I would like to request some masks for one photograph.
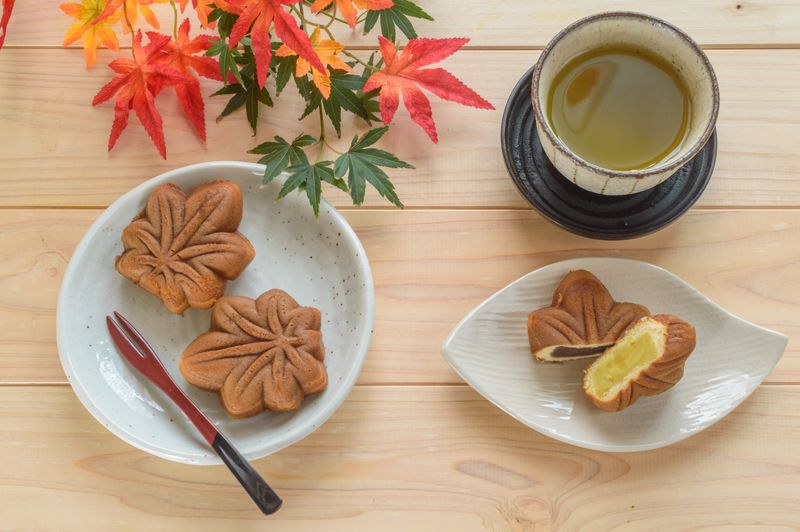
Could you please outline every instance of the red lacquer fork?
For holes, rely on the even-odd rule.
[[[266,515],[272,514],[280,508],[282,501],[279,497],[224,436],[181,390],[174,382],[164,368],[157,355],[147,342],[128,320],[115,311],[113,316],[107,316],[107,326],[114,342],[120,352],[130,364],[168,395],[190,420],[213,449],[228,467],[262,512]]]

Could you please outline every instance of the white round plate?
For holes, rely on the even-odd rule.
[[[787,344],[787,338],[731,315],[678,277],[656,266],[639,261],[615,258],[582,258],[555,263],[528,274],[496,293],[475,309],[456,327],[443,346],[443,356],[460,376],[487,399],[521,422],[550,437],[584,448],[618,452],[651,450],[674,443],[701,431],[725,416],[752,393],[778,362]],[[564,275],[579,268],[591,271],[606,285],[615,300],[644,304],[655,314],[670,313],[689,321],[697,330],[697,346],[686,363],[684,376],[673,388],[658,396],[640,398],[634,405],[619,413],[606,413],[594,407],[583,395],[582,382],[583,372],[593,358],[555,364],[538,362],[531,354],[527,334],[527,316],[533,310],[550,305],[553,292]]]
[[[304,195],[294,193],[276,203],[281,179],[261,188],[262,165],[237,162],[210,162],[180,168],[155,177],[122,196],[95,221],[76,249],[64,276],[57,307],[57,337],[61,363],[75,392],[89,412],[118,437],[147,452],[174,461],[197,464],[222,463],[172,402],[135,370],[117,352],[106,329],[105,316],[115,310],[123,313],[149,341],[174,380],[232,441],[245,458],[254,459],[273,453],[307,436],[328,419],[348,395],[362,367],[370,341],[374,318],[374,291],[370,267],[362,245],[347,222],[323,199],[317,222]],[[264,413],[241,421],[226,417],[217,396],[189,385],[178,370],[179,356],[192,339],[209,329],[210,310],[189,309],[182,318],[169,312],[158,299],[116,273],[113,260],[122,252],[121,230],[143,209],[150,190],[160,183],[173,182],[187,191],[205,181],[226,179],[239,183],[244,195],[244,216],[239,230],[254,244],[257,256],[238,279],[228,284],[226,293],[254,298],[271,288],[284,289],[301,304],[320,308],[329,384],[324,392],[307,398],[299,410],[292,413]]]

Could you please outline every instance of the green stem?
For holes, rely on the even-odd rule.
[[[178,16],[178,11],[174,0],[168,0],[171,6],[173,11],[173,39],[177,41]]]
[[[325,146],[329,148],[332,151],[339,155],[343,155],[343,152],[340,151],[335,148],[326,140],[323,141],[323,142]]]
[[[135,36],[133,28],[128,15],[127,6],[127,2],[123,1],[122,6],[123,4],[123,14],[125,22],[131,34],[132,50],[135,42]]]
[[[336,19],[336,5],[334,2],[333,7],[333,12],[328,23],[323,27],[327,30]]]
[[[321,158],[322,153],[327,142],[325,138],[325,134],[324,115],[322,105],[319,108],[319,123],[320,129],[319,142],[319,148],[317,152],[316,159],[315,163],[318,163]]]
[[[330,18],[331,19],[328,25],[335,21],[340,22],[348,25],[347,21],[341,18],[336,16],[334,11],[334,14],[328,13],[329,12],[323,10],[316,14],[321,14],[326,16]],[[334,10],[335,12],[335,8],[334,6]]]
[[[326,26],[318,26],[325,32],[329,38],[330,39],[335,41],[336,40],[330,29]]]
[[[317,143],[319,147],[316,157],[316,161],[314,162],[319,162],[320,159],[325,147],[329,148],[330,150],[339,155],[343,155],[343,153],[335,148],[327,141],[325,133],[324,116],[323,109],[321,106],[319,109],[320,134]]]
[[[373,71],[379,71],[380,69],[372,65],[370,65],[359,58],[355,55],[345,50],[341,52],[348,57],[349,57],[366,68]]]
[[[301,30],[305,31],[305,27],[306,23],[305,18],[302,13],[301,10],[293,5],[289,5],[289,12],[295,16],[299,21]]]
[[[306,23],[304,12],[304,5],[302,1],[299,5],[299,9],[298,9],[301,22],[301,30],[302,28],[304,32],[305,31]]]

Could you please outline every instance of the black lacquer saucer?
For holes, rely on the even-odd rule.
[[[619,240],[639,237],[656,231],[673,222],[688,210],[702,194],[713,172],[717,149],[716,130],[697,155],[669,178],[654,188],[634,194],[621,196],[610,196],[593,193],[579,187],[561,175],[545,155],[537,134],[531,99],[532,67],[516,85],[509,98],[502,118],[501,133],[502,150],[509,174],[520,192],[534,208],[553,223],[571,232],[594,239]]]

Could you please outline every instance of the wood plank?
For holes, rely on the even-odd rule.
[[[471,37],[473,46],[526,47],[543,46],[562,28],[581,17],[609,10],[635,10],[663,18],[682,28],[701,44],[718,46],[741,45],[759,45],[780,46],[799,43],[800,6],[795,0],[708,0],[701,2],[686,0],[667,2],[656,0],[642,0],[634,4],[618,0],[577,0],[568,2],[488,2],[484,0],[417,0],[436,20],[432,22],[421,21],[414,23],[419,34],[426,37],[441,37],[464,36]],[[46,0],[26,0],[16,5],[6,41],[7,46],[56,46],[61,44],[65,32],[72,20],[62,13],[55,4]],[[345,30],[338,33],[340,39],[349,44],[375,44],[376,32],[365,38]],[[173,19],[169,6],[154,6],[164,29],[168,29]]]
[[[112,106],[90,107],[91,96],[109,79],[109,72],[101,65],[112,55],[103,53],[98,67],[86,73],[78,50],[8,50],[0,54],[0,148],[4,163],[0,169],[0,206],[105,206],[141,181],[172,168],[207,160],[257,160],[245,151],[274,135],[292,136],[304,126],[316,135],[316,116],[301,124],[297,122],[302,106],[293,88],[284,95],[274,109],[264,110],[257,138],[252,138],[242,112],[215,124],[212,120],[226,103],[217,96],[208,103],[208,143],[204,146],[190,129],[171,93],[158,100],[164,114],[169,160],[162,161],[135,117],[111,154],[106,153],[107,138],[112,118]],[[518,78],[536,59],[538,52],[479,51],[458,53],[447,66],[496,105],[496,112],[476,110],[437,100],[433,107],[442,140],[435,146],[402,111],[382,145],[414,164],[417,170],[392,170],[391,174],[406,206],[527,207],[508,177],[499,148],[500,117],[508,95]],[[713,180],[701,200],[701,205],[724,206],[759,205],[800,205],[800,158],[795,145],[800,133],[800,50],[766,51],[711,51],[721,84],[722,106],[718,129],[720,150]],[[334,189],[326,192],[336,205],[350,205],[349,198]],[[387,202],[371,191],[366,204],[386,206]],[[353,122],[344,131],[360,131],[360,126]],[[213,83],[205,83],[206,95],[212,91]]]
[[[267,522],[270,530],[454,530],[669,530],[758,525],[768,530],[791,529],[800,521],[800,415],[797,410],[800,386],[762,386],[731,415],[699,435],[659,451],[613,454],[587,451],[552,440],[521,425],[463,385],[439,387],[357,387],[333,418],[302,442],[253,464],[284,498],[284,507]],[[11,530],[263,530],[266,522],[223,466],[195,467],[170,463],[136,450],[110,434],[85,411],[68,387],[0,387],[0,414],[3,420],[0,442],[0,506],[4,526]]]
[[[526,273],[547,264],[569,258],[600,255],[622,256],[652,262],[677,274],[734,314],[791,336],[788,349],[768,381],[800,383],[800,286],[796,281],[800,276],[800,210],[694,211],[656,235],[625,242],[598,242],[570,235],[528,211],[481,210],[391,211],[367,210],[344,212],[363,242],[372,265],[377,293],[377,316],[372,348],[360,378],[361,383],[446,383],[461,382],[440,356],[440,346],[447,334],[468,311],[497,290]],[[74,247],[99,211],[57,210],[0,210],[0,255],[7,258],[0,263],[0,359],[0,383],[65,382],[56,353],[54,312],[59,283]]]

